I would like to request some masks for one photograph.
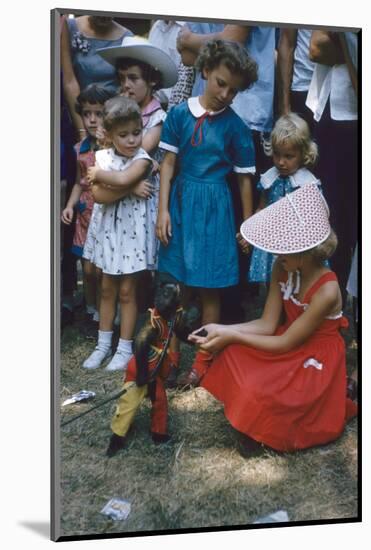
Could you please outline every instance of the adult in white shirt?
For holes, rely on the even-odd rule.
[[[181,57],[176,46],[177,35],[184,24],[182,21],[168,20],[156,20],[151,27],[148,37],[149,42],[161,49],[171,57],[177,67],[181,61]],[[161,89],[163,90],[169,100],[172,88]]]
[[[178,74],[178,81],[173,87],[160,90],[167,98],[168,108],[190,97],[194,81],[194,69],[191,67],[186,67],[182,62],[181,56],[177,49],[177,38],[180,31],[185,24],[183,21],[169,20],[164,20],[160,19],[154,21],[149,33],[148,40],[154,45],[158,47],[168,54],[177,66]]]
[[[315,66],[306,104],[312,110],[315,122],[314,136],[319,148],[319,163],[316,171],[323,184],[324,194],[329,204],[331,215],[331,224],[338,236],[339,244],[336,252],[331,259],[331,265],[338,277],[344,301],[346,297],[346,286],[351,264],[352,254],[357,242],[357,195],[359,183],[358,178],[358,163],[357,124],[358,114],[356,89],[357,59],[357,34],[353,32],[341,33],[337,32],[313,31],[310,46],[310,58],[315,62]]]

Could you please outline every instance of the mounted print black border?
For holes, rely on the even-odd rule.
[[[291,521],[287,523],[257,524],[170,530],[78,535],[61,535],[60,520],[61,511],[60,506],[60,409],[59,411],[61,326],[60,319],[61,308],[60,297],[60,221],[59,217],[60,207],[60,130],[60,44],[59,19],[63,15],[72,13],[77,16],[82,15],[107,15],[120,18],[149,20],[160,19],[254,25],[260,26],[288,27],[318,29],[330,29],[334,31],[356,31],[359,37],[358,66],[362,67],[362,30],[357,27],[339,27],[326,25],[243,20],[239,19],[213,18],[159,14],[145,14],[126,12],[60,8],[51,11],[51,256],[52,260],[51,273],[51,435],[51,539],[58,542],[65,541],[122,538],[209,532],[232,531],[298,526],[353,523],[362,521],[362,485],[361,481],[362,461],[362,413],[358,417],[358,514],[353,518],[301,521]],[[362,282],[362,209],[362,187],[361,183],[362,165],[361,151],[362,141],[362,71],[359,69],[358,108],[358,135],[359,139],[358,156],[358,218],[357,222],[359,250],[358,263],[358,297],[359,319],[357,336],[358,340],[359,408],[362,412],[362,298],[361,294]]]

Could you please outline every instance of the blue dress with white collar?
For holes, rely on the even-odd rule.
[[[224,288],[238,283],[239,275],[236,236],[237,232],[230,189],[227,183],[227,177],[233,170],[237,173],[255,173],[255,161],[254,148],[250,130],[230,107],[208,115],[199,102],[199,98],[192,98],[172,108],[168,114],[162,130],[160,147],[177,155],[178,172],[171,186],[169,210],[172,224],[172,235],[167,246],[160,245],[159,260],[159,271],[167,272],[188,286],[207,288]]]
[[[321,182],[306,168],[300,168],[292,175],[285,177],[280,176],[279,172],[276,167],[273,167],[262,175],[260,181],[257,185],[258,190],[264,193],[266,198],[266,207],[302,186],[308,183],[316,182],[320,188]],[[252,252],[250,266],[247,277],[249,282],[262,282],[266,283],[270,281],[272,268],[275,257],[273,254],[254,247]]]

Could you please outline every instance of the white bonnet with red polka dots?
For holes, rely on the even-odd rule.
[[[327,204],[316,183],[308,183],[252,216],[242,223],[240,231],[245,240],[258,248],[274,254],[285,254],[298,253],[311,249],[325,241],[329,235],[331,230],[329,222],[329,210]]]

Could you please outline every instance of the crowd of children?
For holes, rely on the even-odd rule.
[[[99,49],[94,53],[113,67],[120,86],[116,93],[99,83],[91,83],[78,94],[75,109],[82,121],[84,138],[75,145],[77,163],[76,178],[62,211],[62,222],[67,226],[75,223],[72,251],[82,263],[86,321],[96,325],[97,345],[81,367],[94,370],[104,364],[106,371],[125,371],[133,355],[133,343],[138,315],[138,298],[156,270],[183,284],[185,301],[191,293],[199,295],[203,333],[189,336],[198,349],[191,369],[178,380],[181,387],[201,384],[225,404],[225,414],[233,426],[251,439],[281,450],[292,450],[330,441],[340,434],[347,418],[355,414],[355,407],[346,400],[345,350],[339,331],[345,324],[341,293],[329,258],[336,248],[336,237],[329,226],[329,215],[318,178],[313,173],[319,152],[304,118],[293,112],[278,116],[269,138],[264,144],[266,154],[272,158],[273,168],[256,175],[254,141],[251,130],[230,106],[236,96],[256,83],[260,67],[241,43],[216,38],[204,44],[194,66],[205,82],[202,94],[167,108],[157,90],[173,88],[178,78],[177,67],[167,53],[143,38],[124,35],[121,45]],[[240,254],[250,255],[249,267],[242,277],[248,289],[249,283],[270,283],[266,304],[261,320],[231,326],[221,325],[221,290],[241,284]],[[244,224],[239,232],[229,178],[234,172]],[[120,326],[117,348],[113,351],[113,330],[115,317]],[[174,337],[171,346],[175,363],[179,362],[179,345]],[[310,431],[314,408],[318,407],[315,430]],[[279,323],[283,308],[286,314],[286,324]]]

